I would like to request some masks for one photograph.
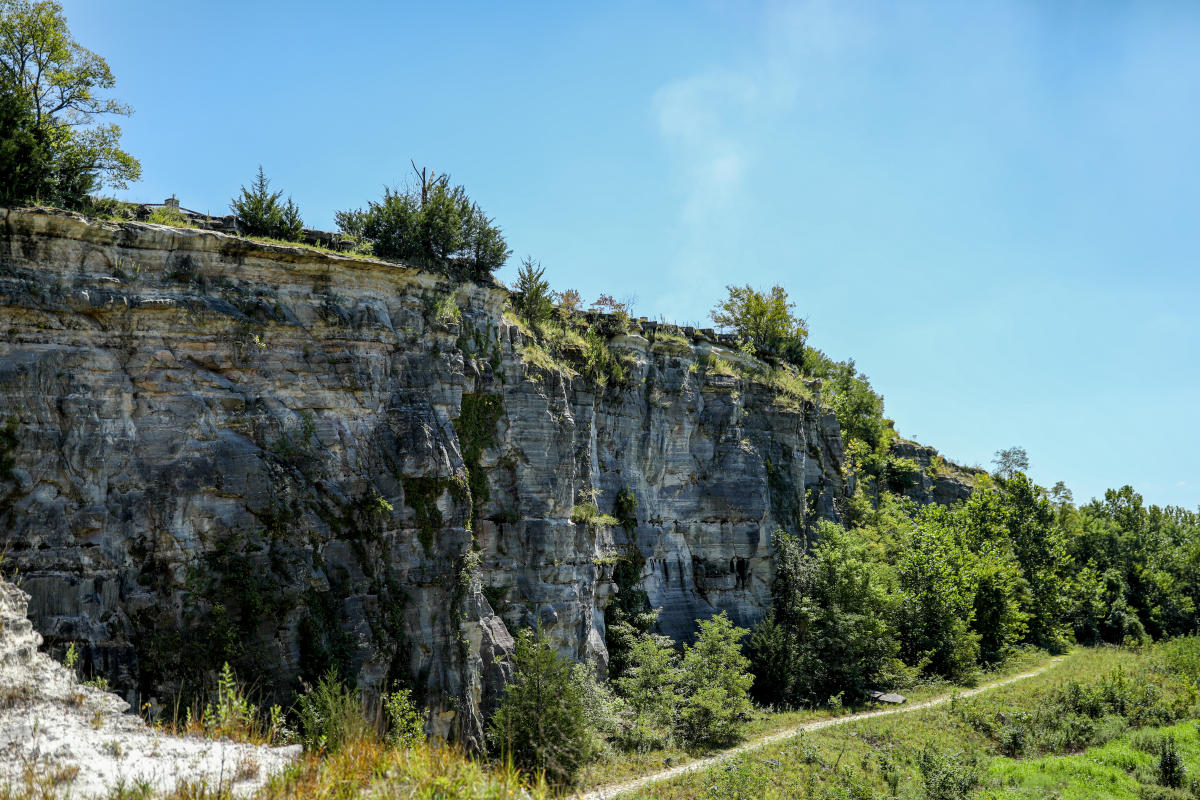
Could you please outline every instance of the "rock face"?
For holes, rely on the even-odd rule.
[[[892,443],[891,452],[898,457],[908,459],[915,463],[919,469],[915,484],[905,490],[903,494],[924,505],[932,504],[949,505],[969,497],[974,488],[975,479],[986,472],[981,469],[959,465],[942,458],[936,449],[914,442],[901,439]]]
[[[85,669],[107,676],[132,703],[163,702],[191,693],[226,659],[282,697],[334,666],[371,692],[408,682],[433,712],[433,732],[479,743],[483,717],[506,678],[503,657],[517,628],[540,622],[566,655],[605,664],[603,609],[615,592],[614,564],[633,557],[664,634],[687,638],[697,620],[723,610],[741,625],[755,622],[769,605],[771,533],[838,517],[843,494],[841,438],[835,418],[816,401],[791,399],[764,385],[704,369],[712,355],[740,358],[704,336],[622,335],[609,342],[628,367],[624,385],[604,387],[530,354],[525,334],[504,313],[500,286],[448,283],[446,278],[399,265],[254,242],[217,233],[134,223],[109,224],[38,210],[0,210],[0,542],[31,596],[30,617],[54,650],[80,642]],[[619,494],[637,501],[625,527],[572,522],[572,510],[590,503],[611,514]]]

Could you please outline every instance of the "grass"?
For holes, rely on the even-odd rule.
[[[684,764],[719,753],[720,749],[670,747],[641,752],[613,753],[607,759],[591,765],[582,772],[581,785],[588,789],[625,781],[656,772],[668,767]],[[757,708],[743,730],[744,740],[751,740],[809,723],[829,719],[834,717],[879,708],[874,705],[845,706],[840,713],[828,707],[811,709],[781,710]],[[1018,653],[996,669],[980,676],[981,682],[988,682],[1031,670],[1050,662],[1050,656],[1041,651],[1027,650]],[[975,684],[955,684],[941,680],[928,680],[902,691],[910,703],[921,702]]]
[[[988,765],[984,781],[989,786],[979,796],[988,800],[1024,800],[1028,798],[1058,798],[1062,800],[1085,800],[1102,796],[1114,800],[1140,800],[1147,797],[1192,798],[1200,796],[1200,729],[1194,720],[1170,726],[1146,729],[1125,735],[1104,745],[1088,749],[1081,754],[1030,759],[997,758]],[[1158,748],[1165,737],[1172,740],[1183,761],[1187,778],[1185,786],[1174,792],[1160,786]]]
[[[1101,676],[1126,675],[1130,698],[1145,690],[1193,717],[1196,712],[1196,687],[1163,667],[1162,648],[1140,652],[1107,648],[1074,650],[1060,665],[1041,675],[929,709],[856,722],[799,735],[740,756],[713,767],[656,784],[628,797],[680,798],[787,797],[958,797],[966,795],[940,792],[960,778],[967,783],[979,783],[985,797],[1051,797],[1035,786],[1046,769],[1059,775],[1052,780],[1062,782],[1071,770],[1090,770],[1085,757],[1074,755],[1086,747],[1077,745],[1056,755],[1022,759],[1005,756],[1004,750],[1011,746],[1010,723],[1045,713],[1048,729],[1031,733],[1032,750],[1050,746],[1071,747],[1071,740],[1061,735],[1080,720],[1059,710],[1073,683],[1086,689],[1102,684]],[[1133,765],[1121,742],[1154,735],[1154,726],[1130,732],[1134,719],[1110,715],[1094,720],[1087,737],[1097,753],[1109,748],[1115,762],[1146,771],[1147,760],[1139,757]],[[1192,738],[1178,738],[1186,760],[1195,757]],[[1059,763],[1074,757],[1084,759],[1071,764]],[[1186,729],[1189,723],[1171,729]]]
[[[503,800],[511,797],[541,800],[550,796],[545,784],[522,775],[516,770],[504,765],[489,767],[467,757],[458,749],[440,744],[422,744],[410,749],[393,749],[373,739],[360,739],[325,757],[310,754],[274,778],[254,797],[258,800],[339,800],[351,798],[402,797],[454,800]]]

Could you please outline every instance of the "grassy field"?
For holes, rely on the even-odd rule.
[[[670,767],[688,763],[721,752],[716,749],[697,748],[687,749],[676,747],[668,749],[656,749],[643,752],[611,752],[606,759],[588,766],[581,775],[579,789],[583,791],[629,780]],[[744,730],[744,739],[751,740],[808,723],[829,719],[835,716],[879,708],[878,704],[867,706],[848,706],[837,712],[827,707],[817,709],[782,711],[756,709],[753,717]],[[1042,651],[1024,651],[1004,663],[1000,668],[980,674],[978,682],[984,683],[1034,669],[1048,662],[1051,657]],[[951,692],[958,688],[969,688],[940,680],[929,680],[903,692],[910,702],[919,702]]]
[[[901,798],[943,800],[963,798],[1120,797],[1193,798],[1188,782],[1200,769],[1196,728],[1198,660],[1196,640],[1190,640],[1190,653],[1171,669],[1166,647],[1149,650],[1085,649],[1074,651],[1061,664],[1039,676],[930,709],[849,724],[800,735],[697,772],[652,785],[625,798]],[[1160,742],[1166,733],[1174,734],[1176,747],[1190,773],[1181,791],[1157,785]]]

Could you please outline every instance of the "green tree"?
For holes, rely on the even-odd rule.
[[[519,315],[535,326],[550,319],[554,310],[549,284],[544,278],[544,269],[530,257],[525,257],[519,270],[512,302]]]
[[[99,121],[105,115],[130,115],[131,108],[100,94],[116,84],[107,62],[72,39],[60,4],[49,0],[0,0],[0,76],[7,99],[0,107],[0,132],[5,140],[0,148],[0,184],[7,187],[3,194],[16,195],[19,188],[22,200],[39,200],[75,206],[104,183],[120,189],[140,177],[140,163],[118,147],[121,131],[118,125]],[[22,164],[12,153],[23,153],[32,160]]]
[[[588,724],[583,688],[573,676],[571,663],[558,655],[552,644],[540,631],[527,629],[518,633],[511,659],[513,677],[506,687],[499,706],[490,723],[489,738],[500,754],[522,769],[544,773],[550,782],[570,786],[579,770],[593,755],[594,739]]]
[[[741,287],[729,285],[727,299],[718,304],[709,314],[718,326],[732,330],[745,348],[758,355],[772,355],[800,364],[803,359],[804,344],[808,331],[806,323],[792,315],[791,310],[794,304],[788,301],[788,294],[781,286],[774,286],[766,293],[758,291],[747,285]]]
[[[242,186],[240,196],[231,200],[230,208],[235,214],[244,233],[253,236],[262,236],[291,241],[299,241],[303,236],[303,226],[298,207],[289,196],[286,201],[282,201],[282,191],[270,191],[270,184],[260,164],[256,175],[249,188]]]
[[[727,743],[737,738],[742,723],[748,718],[751,708],[749,694],[754,678],[748,670],[749,662],[742,653],[739,644],[749,631],[736,626],[722,613],[699,623],[699,635],[694,645],[686,646],[680,669],[680,689],[683,699],[679,709],[679,728],[684,739],[692,743],[719,744]]]
[[[927,507],[921,514],[917,525],[905,539],[898,569],[901,589],[898,623],[901,632],[902,654],[907,663],[921,667],[927,672],[959,680],[969,679],[975,674],[979,651],[978,634],[973,631],[974,613],[973,556],[958,539],[950,523],[949,511],[941,507]]]
[[[472,202],[461,185],[451,185],[449,176],[415,169],[418,185],[401,190],[385,187],[382,201],[369,201],[366,209],[339,211],[335,216],[339,229],[349,236],[370,241],[375,254],[382,258],[409,261],[417,264],[474,279],[482,279],[504,264],[510,252],[499,229],[477,204]]]
[[[628,705],[631,715],[623,737],[630,746],[641,749],[665,744],[673,727],[679,703],[678,691],[679,677],[678,661],[670,640],[656,634],[644,634],[631,647],[628,657],[628,664],[622,677],[614,681],[618,692]]]
[[[766,702],[796,706],[822,702],[842,692],[852,701],[864,697],[869,689],[884,682],[897,670],[898,639],[891,624],[893,600],[886,587],[885,567],[873,559],[861,535],[844,531],[839,526],[826,522],[817,529],[820,542],[809,556],[797,538],[780,530],[775,537],[777,570],[773,590],[773,610],[752,633],[748,649],[755,676],[755,696]]]
[[[1025,448],[1016,446],[995,452],[993,462],[996,466],[996,473],[999,477],[1007,479],[1015,476],[1018,472],[1023,473],[1028,471],[1030,463]]]

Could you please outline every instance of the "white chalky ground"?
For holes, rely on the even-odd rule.
[[[164,734],[145,724],[139,716],[126,713],[128,705],[117,696],[79,684],[72,672],[38,650],[41,640],[26,617],[27,595],[11,584],[0,579],[0,791],[6,786],[19,793],[33,777],[41,787],[53,783],[59,798],[87,798],[105,795],[123,782],[128,788],[149,783],[158,792],[169,792],[181,782],[231,789],[237,795],[247,794],[262,786],[269,776],[299,756],[299,746],[277,748]]]

